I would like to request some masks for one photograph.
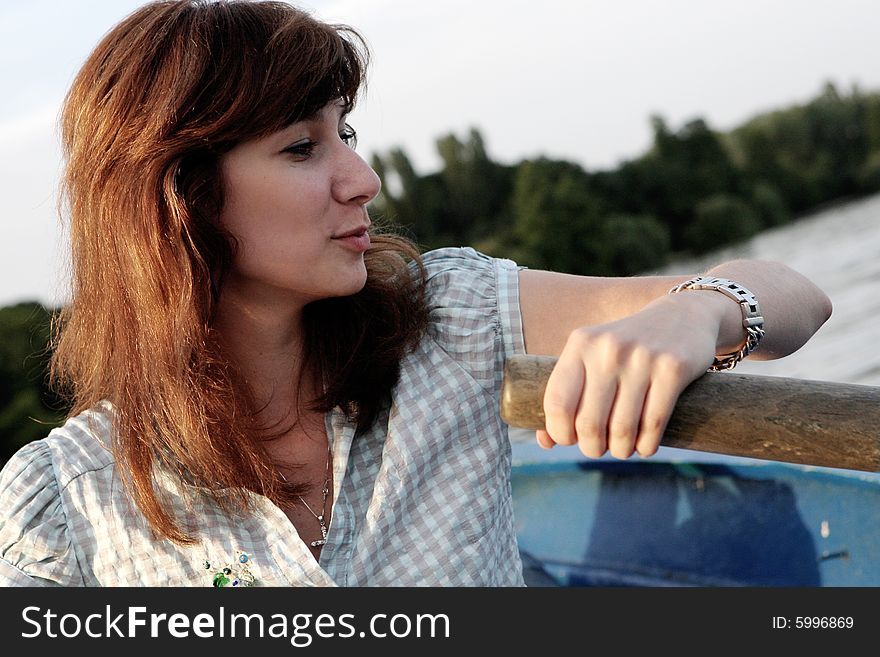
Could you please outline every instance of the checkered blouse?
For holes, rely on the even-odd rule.
[[[0,472],[0,585],[129,586],[211,586],[212,572],[203,565],[233,563],[239,550],[248,554],[250,571],[259,586],[522,586],[522,565],[517,548],[509,479],[511,452],[506,429],[497,412],[503,360],[510,354],[524,352],[516,264],[464,248],[425,253],[431,325],[416,351],[405,358],[391,404],[369,432],[353,440],[354,428],[339,411],[328,413],[326,421],[333,452],[334,510],[327,540],[317,563],[284,513],[268,499],[254,494],[255,512],[244,518],[226,516],[205,494],[169,477],[158,481],[179,505],[174,511],[200,530],[200,543],[184,547],[153,537],[147,522],[122,489],[112,456],[102,445],[109,443],[112,408],[106,401],[72,419],[45,438],[23,447]]]

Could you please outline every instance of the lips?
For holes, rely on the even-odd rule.
[[[370,237],[367,231],[369,224],[359,226],[355,228],[332,236],[333,241],[345,247],[358,253],[364,253],[370,246]]]
[[[335,239],[341,239],[349,237],[359,237],[363,235],[367,232],[368,225],[363,225],[365,226],[360,226],[346,232],[333,235],[332,238]]]

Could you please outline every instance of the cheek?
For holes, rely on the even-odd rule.
[[[220,222],[228,230],[238,237],[243,236],[251,232],[272,215],[271,208],[271,197],[268,193],[271,187],[264,178],[238,176],[224,181],[224,206],[220,215]]]

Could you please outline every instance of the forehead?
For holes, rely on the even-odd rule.
[[[328,102],[311,114],[288,123],[269,133],[270,134],[276,134],[307,125],[328,122],[341,122],[347,115],[351,108],[342,99]]]
[[[347,115],[345,103],[334,102],[326,105],[311,116],[297,121],[265,134],[240,141],[229,150],[226,155],[234,155],[231,159],[235,159],[234,154],[240,154],[265,150],[276,151],[288,146],[290,141],[308,137],[308,130],[325,126],[335,131],[343,124]],[[224,157],[225,161],[229,161],[230,157]]]
[[[280,135],[293,134],[302,129],[324,125],[332,126],[334,130],[338,125],[343,123],[347,115],[345,106],[342,103],[334,102],[326,105],[310,116],[306,117],[282,127],[271,134]]]

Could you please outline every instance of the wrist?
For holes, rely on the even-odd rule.
[[[726,348],[736,348],[745,342],[745,332],[738,324],[740,314],[736,305],[716,293],[702,290],[694,290],[688,294],[672,294],[657,299],[657,303],[665,305],[665,312],[671,312],[691,326],[699,326],[707,331],[711,336],[718,354]]]
[[[731,369],[756,348],[764,334],[764,321],[757,299],[748,289],[730,280],[707,275],[693,278],[672,288],[668,294],[680,299],[701,297],[699,301],[717,312],[718,326],[716,345],[716,358],[709,370]],[[676,294],[681,292],[688,292],[688,294]]]

